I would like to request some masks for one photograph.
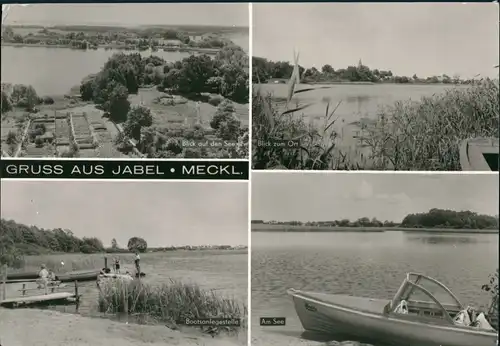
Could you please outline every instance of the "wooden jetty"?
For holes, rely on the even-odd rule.
[[[12,308],[22,307],[23,306],[42,305],[46,304],[53,305],[61,304],[66,305],[69,303],[76,303],[76,298],[75,294],[68,292],[58,292],[56,293],[52,293],[41,295],[29,296],[25,296],[7,299],[0,301],[0,306]]]
[[[499,140],[494,138],[475,138],[473,139],[469,139],[462,142],[460,148],[460,162],[462,171],[499,171]]]
[[[17,282],[20,284],[22,283],[22,289],[16,291],[21,292],[21,296],[9,298],[6,297],[7,275],[7,267],[5,264],[2,277],[2,294],[0,298],[0,307],[13,308],[46,305],[66,305],[75,304],[77,310],[78,308],[81,295],[78,292],[78,284],[76,280],[74,283],[74,292],[57,292],[55,291],[67,287],[67,285],[56,282],[56,284],[50,285],[46,285],[42,288],[35,287],[33,288],[26,288],[26,282]],[[33,295],[27,295],[27,292],[37,292],[38,294]],[[40,292],[44,292],[44,294],[39,294]]]

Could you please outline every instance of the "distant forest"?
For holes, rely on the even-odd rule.
[[[452,84],[467,84],[472,83],[472,80],[462,80],[458,74],[451,77],[445,74],[438,76],[434,76],[422,77],[415,74],[412,76],[395,76],[391,70],[383,71],[385,70],[371,69],[365,65],[360,60],[357,65],[349,66],[345,68],[335,69],[329,64],[322,66],[320,70],[314,67],[308,68],[307,69],[299,65],[300,78],[302,82],[307,83],[364,82],[377,83],[396,83],[400,84],[415,83],[424,83],[433,84],[437,83]],[[256,57],[252,57],[252,67],[253,83],[265,83],[272,79],[290,79],[294,66],[287,61],[270,61],[264,58]]]
[[[252,220],[252,224],[261,224],[299,226],[338,227],[384,227],[389,228],[393,227],[406,228],[424,228],[429,229],[433,228],[446,229],[498,229],[498,217],[480,214],[470,211],[458,211],[439,209],[434,208],[424,213],[409,214],[399,223],[388,221],[380,221],[375,218],[371,218],[364,217],[354,221],[347,219],[328,221],[312,221],[308,222],[294,221],[274,221]]]

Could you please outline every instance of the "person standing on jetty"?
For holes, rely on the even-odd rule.
[[[140,277],[140,272],[141,274],[140,267],[140,256],[138,251],[136,251],[135,254],[135,262],[134,260],[136,268],[137,276]]]
[[[115,258],[114,261],[114,265],[115,273],[120,273],[120,262],[119,258]]]
[[[38,289],[43,288],[46,290],[47,290],[47,288],[49,273],[47,269],[46,268],[45,264],[41,264],[41,268],[38,274],[39,278],[37,281],[38,287],[37,286]]]

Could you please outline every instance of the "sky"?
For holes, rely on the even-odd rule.
[[[124,4],[33,4],[29,6],[15,6],[10,8],[5,24],[60,25],[122,25],[126,26],[147,25],[201,25],[238,26],[249,27],[249,11],[248,4],[242,3],[231,4],[215,3],[199,3],[195,4],[183,3],[138,3]]]
[[[253,4],[253,56],[264,57],[274,61],[279,60],[292,61],[294,49],[300,53],[299,65],[320,68],[327,63],[336,68],[344,68],[350,65],[357,65],[360,58],[364,65],[381,70],[391,70],[397,75],[418,76],[423,77],[446,74],[450,76],[457,74],[465,78],[471,78],[478,74],[493,77],[498,76],[498,69],[493,68],[499,62],[499,12],[498,3],[428,3],[301,3],[281,4],[263,3]]]
[[[110,245],[112,238],[116,238],[120,246],[126,246],[129,238],[136,236],[144,238],[151,247],[160,247],[190,245],[248,245],[248,187],[246,182],[225,183],[219,182],[138,182],[52,181],[7,181],[1,180],[1,217],[28,225],[35,225],[41,228],[57,228],[70,229],[77,237],[98,237],[106,245]]]
[[[413,213],[426,212],[433,208],[448,209],[457,211],[468,210],[490,215],[497,215],[499,208],[499,178],[497,173],[487,174],[404,174],[336,173],[303,174],[270,172],[266,173],[252,172],[252,219],[270,221],[327,221],[345,219],[355,220],[362,217],[377,218],[378,220],[400,222],[408,214]]]

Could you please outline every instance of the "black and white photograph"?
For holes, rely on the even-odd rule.
[[[248,159],[249,134],[249,5],[245,3],[204,3],[200,4],[178,3],[89,3],[85,4],[56,4],[2,5],[1,66],[1,139],[2,157],[61,158],[222,158]]]
[[[252,169],[412,171],[498,171],[499,135],[499,2],[469,3],[344,3],[253,3],[252,23]]]
[[[279,345],[408,346],[494,346],[498,337],[499,181],[496,173],[474,174],[403,174],[323,172],[307,173],[255,172],[252,176],[251,293],[252,345],[267,346]]]
[[[247,346],[248,263],[248,183],[197,182],[37,181],[1,180],[0,275],[0,345],[79,346],[89,345],[154,346],[166,345],[193,346]]]

